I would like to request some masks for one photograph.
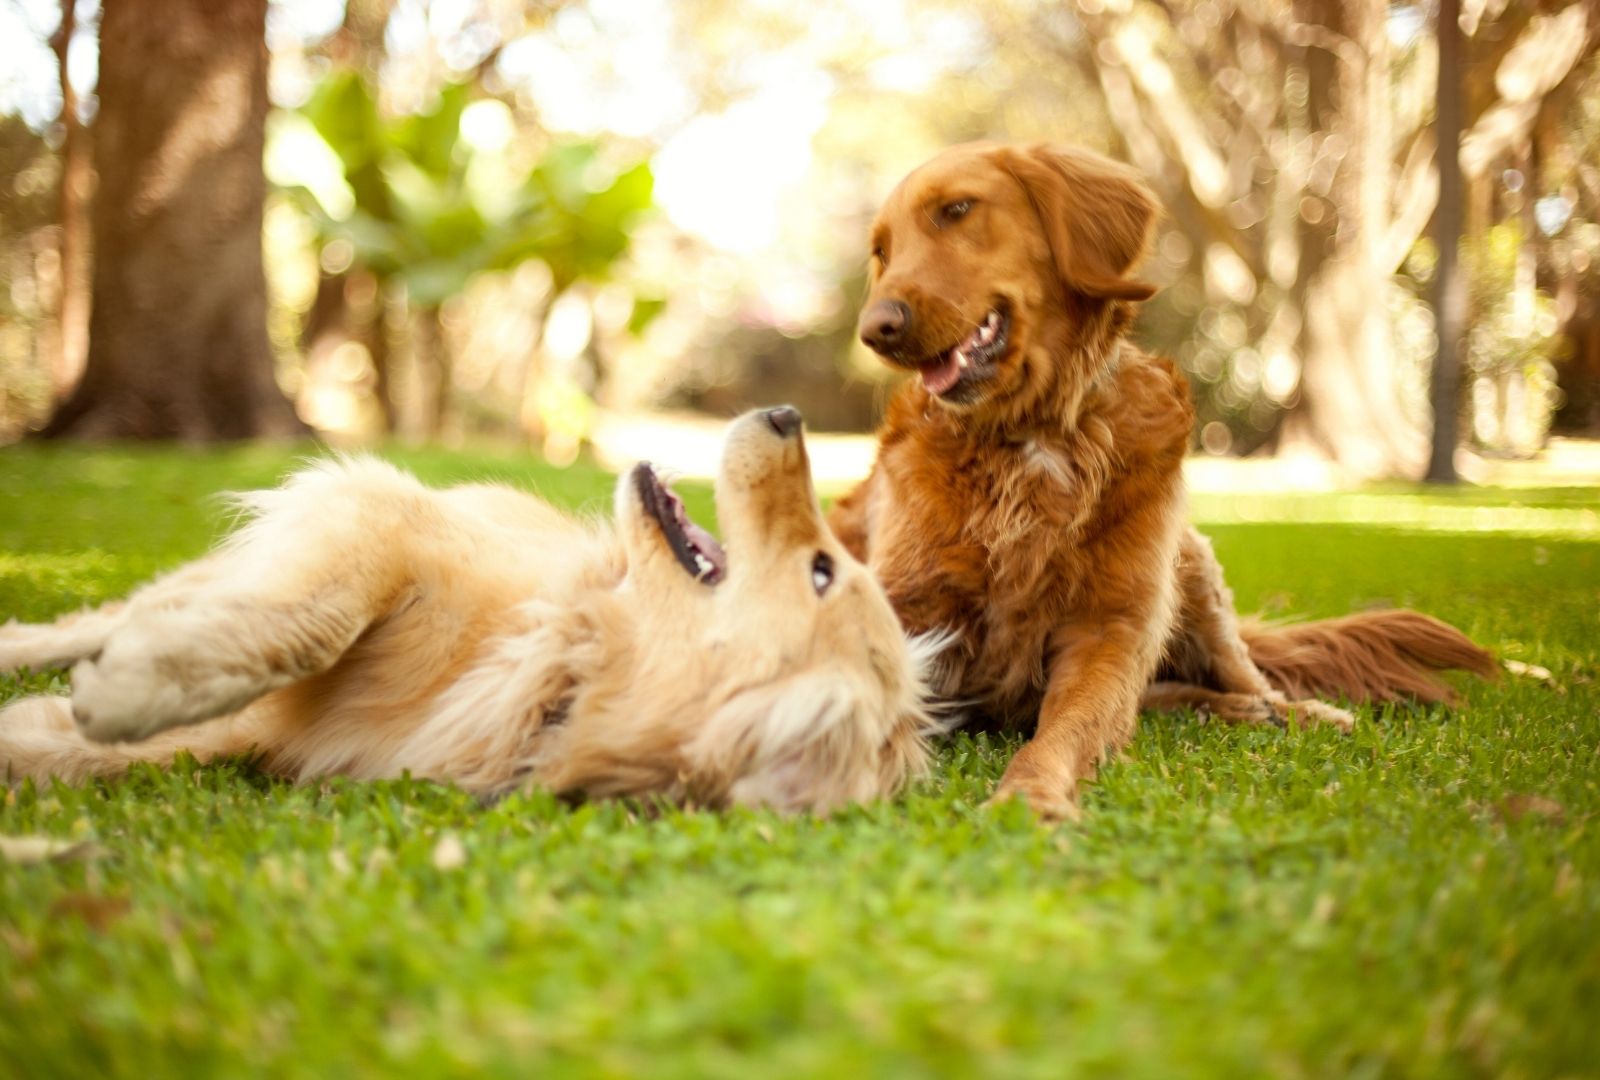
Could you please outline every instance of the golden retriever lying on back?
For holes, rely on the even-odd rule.
[[[766,804],[788,811],[888,796],[925,763],[919,647],[906,641],[881,589],[825,528],[812,489],[798,412],[782,408],[747,415],[732,426],[717,487],[717,505],[733,557],[685,516],[680,500],[642,463],[617,484],[615,528],[576,521],[524,493],[485,484],[435,491],[379,461],[328,462],[303,470],[281,488],[241,499],[254,518],[212,554],[145,587],[128,600],[49,624],[0,626],[0,670],[75,663],[72,698],[30,698],[0,711],[0,776],[79,779],[119,774],[133,761],[168,763],[180,749],[203,759],[250,752],[271,772],[303,781],[325,776],[395,777],[406,771],[490,796],[529,784],[580,796],[656,795],[701,805]]]
[[[1002,721],[1037,730],[1008,766],[996,797],[1021,797],[1047,819],[1074,815],[1078,782],[1132,735],[1139,707],[1193,706],[1230,722],[1285,724],[1291,716],[1349,729],[1350,714],[1313,697],[1344,695],[1356,701],[1448,697],[1434,670],[1456,666],[1493,676],[1493,660],[1453,628],[1416,612],[1392,611],[1275,629],[1241,627],[1210,544],[1186,522],[1182,467],[1193,419],[1185,381],[1170,362],[1146,355],[1125,337],[1135,306],[1155,290],[1131,276],[1155,222],[1157,204],[1136,174],[1098,155],[1070,148],[976,144],[949,149],[911,173],[891,194],[872,227],[871,291],[859,325],[862,339],[892,364],[917,372],[888,405],[873,473],[829,517],[840,538],[880,577],[908,630],[955,632],[956,644],[941,657],[940,692]]]

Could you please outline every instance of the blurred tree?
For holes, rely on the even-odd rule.
[[[55,278],[51,271],[60,163],[43,137],[18,118],[0,115],[0,217],[0,441],[10,441],[44,421],[54,401],[50,377],[57,354],[51,330],[52,314],[50,300]]]
[[[358,70],[376,71],[384,58],[383,37],[396,0],[345,0],[343,18],[337,30],[323,43],[321,51],[339,65]]]
[[[301,351],[308,356],[329,351],[352,339],[365,347],[372,366],[374,396],[384,432],[396,431],[398,418],[391,372],[388,298],[365,269],[346,264],[320,265],[317,290],[298,335]],[[315,51],[338,69],[372,72],[380,70],[385,56],[384,38],[395,0],[346,0],[340,25]]]
[[[89,350],[83,380],[41,433],[47,437],[221,439],[298,433],[304,429],[275,384],[265,321],[266,296],[262,261],[263,135],[267,109],[265,27],[267,0],[106,0],[102,16],[98,112],[93,153],[99,182],[90,216],[95,256]]]
[[[462,137],[462,118],[476,91],[470,83],[447,84],[424,111],[393,118],[383,117],[371,84],[359,70],[339,70],[324,79],[301,112],[338,159],[351,204],[347,209],[324,201],[314,181],[295,188],[301,204],[312,216],[324,241],[348,244],[355,265],[377,277],[381,311],[391,302],[404,303],[414,316],[412,351],[424,392],[416,435],[437,436],[449,407],[450,365],[439,324],[441,307],[481,272],[508,269],[533,258],[549,266],[555,296],[581,279],[602,280],[628,248],[635,220],[651,205],[652,175],[646,162],[614,174],[605,166],[594,143],[555,144],[520,181],[499,153],[477,147]]]
[[[69,75],[68,54],[77,27],[76,0],[63,0],[60,22],[51,43],[57,59],[59,88],[61,96],[61,176],[59,186],[59,253],[56,352],[52,366],[52,386],[57,399],[63,398],[75,387],[82,374],[87,346],[89,308],[89,240],[86,213],[92,170],[84,126],[80,119],[78,97]]]
[[[1394,42],[1421,43],[1422,7],[1376,1],[1171,0],[1159,3],[1083,3],[1071,20],[1034,15],[1033,29],[1094,78],[1126,155],[1149,175],[1201,264],[1207,302],[1231,313],[1215,343],[1232,354],[1239,382],[1257,409],[1263,388],[1281,405],[1272,437],[1279,449],[1309,449],[1363,475],[1420,475],[1428,454],[1423,378],[1396,364],[1391,308],[1401,303],[1394,276],[1428,225],[1437,201],[1430,56],[1409,43],[1401,63]],[[1507,5],[1475,0],[1463,13],[1471,23],[1464,62],[1474,92],[1464,106],[1462,166],[1470,180],[1525,136],[1545,97],[1567,83],[1594,49],[1600,27],[1592,2]]]
[[[1458,263],[1462,216],[1459,150],[1461,134],[1460,0],[1441,0],[1436,22],[1438,61],[1436,117],[1436,159],[1440,179],[1438,205],[1435,214],[1435,242],[1438,252],[1434,273],[1437,346],[1433,365],[1430,397],[1433,414],[1430,457],[1425,478],[1434,483],[1455,483],[1458,479],[1454,458],[1458,440],[1458,418],[1460,410],[1460,351],[1467,294]]]
[[[1463,249],[1470,268],[1471,290],[1466,379],[1471,391],[1472,440],[1485,452],[1521,455],[1536,452],[1543,444],[1561,392],[1556,386],[1557,371],[1566,371],[1568,401],[1583,394],[1579,365],[1555,362],[1580,356],[1585,345],[1584,311],[1596,287],[1589,266],[1600,244],[1600,172],[1595,167],[1598,131],[1587,117],[1583,101],[1600,87],[1594,53],[1600,42],[1600,10],[1593,5],[1549,5],[1528,18],[1526,28],[1504,51],[1491,83],[1499,95],[1463,140],[1461,160],[1467,180],[1467,226]],[[1463,27],[1472,25],[1474,3],[1464,7]]]
[[[1540,267],[1541,281],[1551,291],[1560,346],[1555,356],[1554,373],[1559,382],[1559,401],[1553,429],[1567,434],[1600,435],[1600,63],[1592,63],[1585,83],[1575,88],[1559,109],[1549,109],[1538,126],[1542,170],[1541,189],[1551,193],[1543,200],[1549,214],[1539,233],[1549,230]]]

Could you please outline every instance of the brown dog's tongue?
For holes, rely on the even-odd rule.
[[[919,372],[923,385],[928,392],[937,395],[942,394],[950,389],[960,378],[960,369],[957,358],[957,349],[952,349],[939,361],[932,365],[921,368]]]

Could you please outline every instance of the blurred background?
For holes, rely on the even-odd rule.
[[[1168,209],[1145,273],[1164,287],[1139,320],[1141,342],[1180,361],[1199,401],[1194,447],[1201,456],[1273,455],[1320,463],[1344,477],[1422,477],[1443,438],[1446,464],[1537,456],[1556,437],[1600,434],[1600,14],[1594,0],[1380,2],[920,0],[347,0],[0,0],[0,437],[216,440],[318,433],[335,443],[515,441],[559,462],[640,455],[674,442],[716,444],[711,418],[779,400],[800,405],[814,430],[870,431],[889,376],[854,339],[871,213],[899,177],[942,146],[979,138],[1087,144],[1140,167]],[[1440,178],[1439,140],[1460,145],[1458,173]],[[862,470],[871,445],[859,439],[833,468]],[[1439,326],[1437,296],[1458,297],[1458,319]],[[1430,391],[1454,414],[1436,431]],[[1459,238],[1443,260],[1437,235]]]

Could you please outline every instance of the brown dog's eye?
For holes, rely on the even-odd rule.
[[[830,555],[825,552],[818,552],[813,561],[811,572],[812,583],[819,597],[823,595],[834,580],[834,563]]]
[[[945,205],[940,212],[945,222],[953,222],[958,221],[967,215],[973,207],[973,199],[964,199]]]

